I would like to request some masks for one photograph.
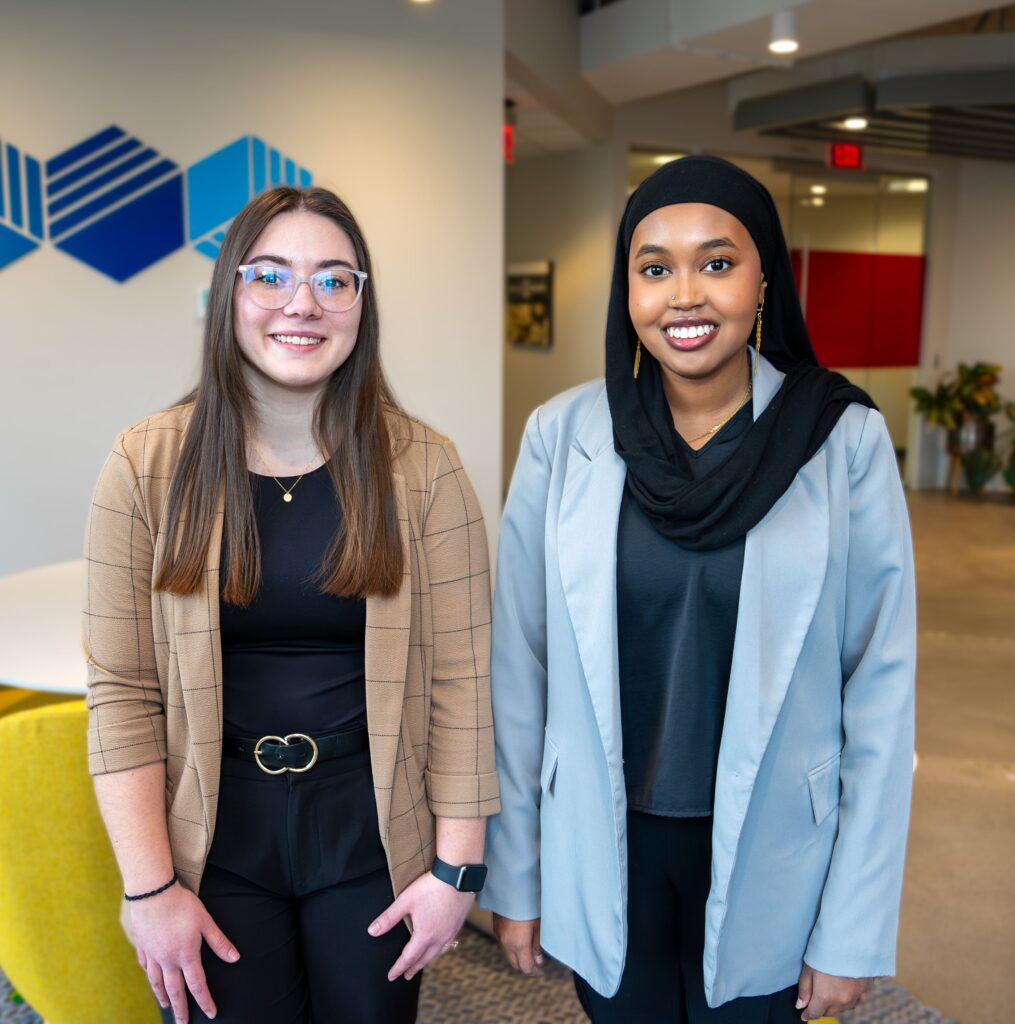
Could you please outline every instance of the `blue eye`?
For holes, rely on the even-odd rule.
[[[256,268],[254,274],[254,279],[258,284],[270,287],[274,287],[282,284],[279,272],[269,268]]]

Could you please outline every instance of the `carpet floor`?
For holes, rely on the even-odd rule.
[[[509,969],[494,942],[467,927],[460,935],[461,945],[454,953],[442,958],[424,974],[418,1024],[585,1024],[586,1020],[574,994],[570,972],[558,964],[548,964],[545,978],[526,978]],[[881,982],[862,1007],[840,1018],[841,1024],[957,1024],[916,1001],[900,986],[887,979]],[[0,1024],[42,1024],[41,1018],[26,1004],[13,1002],[11,988],[6,978],[0,973]],[[135,1024],[110,1017],[109,1024]]]

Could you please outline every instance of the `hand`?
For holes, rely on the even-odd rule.
[[[388,974],[388,980],[393,981],[402,976],[408,981],[434,959],[446,952],[460,930],[475,899],[475,893],[462,893],[427,872],[415,880],[368,928],[369,934],[376,937],[388,932],[408,915],[412,924],[412,936]]]
[[[814,1020],[827,1016],[835,1016],[854,1007],[863,1001],[873,982],[872,978],[848,978],[829,975],[815,970],[805,963],[802,968],[798,984],[798,999],[795,1007],[804,1011],[801,1016],[802,1021]]]
[[[494,932],[511,966],[528,976],[542,976],[543,952],[540,945],[540,918],[518,921],[507,919],[495,913],[492,915]]]
[[[161,1007],[172,1007],[176,1024],[188,1024],[187,988],[205,1015],[213,1019],[218,1011],[208,989],[201,959],[201,941],[206,941],[212,951],[224,961],[232,963],[239,959],[239,953],[217,926],[198,897],[178,882],[162,893],[130,905],[131,925],[139,961]]]

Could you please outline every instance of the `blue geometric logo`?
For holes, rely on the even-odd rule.
[[[184,169],[117,126],[110,126],[46,161],[44,165],[0,139],[0,269],[37,248],[47,235],[57,248],[121,283],[187,244],[212,260],[216,257],[230,221],[252,197],[281,183],[306,187],[313,181],[310,172],[254,136],[244,136]]]
[[[0,139],[0,268],[36,249],[43,238],[42,198],[40,164],[35,158],[21,153],[20,149]]]

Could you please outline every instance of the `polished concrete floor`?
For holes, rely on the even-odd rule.
[[[964,1024],[995,1024],[1015,1015],[1015,501],[980,502],[923,491],[909,496],[916,560],[918,596],[917,767],[901,924],[898,979],[916,998]]]

